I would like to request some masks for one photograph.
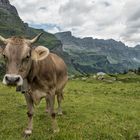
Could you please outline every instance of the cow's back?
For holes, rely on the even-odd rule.
[[[50,55],[55,66],[56,72],[57,85],[57,89],[59,89],[63,88],[63,87],[66,83],[68,78],[67,75],[67,68],[65,63],[62,58],[61,58],[55,54],[51,53],[50,54]]]

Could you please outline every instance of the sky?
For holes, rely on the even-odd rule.
[[[65,31],[71,31],[74,36],[79,37],[90,37],[104,39],[109,39],[111,38],[123,42],[127,45],[131,47],[135,46],[136,44],[140,44],[140,0],[23,0],[10,0],[11,4],[17,8],[19,15],[23,21],[28,23],[30,27],[31,26],[37,28],[42,28],[46,31],[52,33],[60,32]]]

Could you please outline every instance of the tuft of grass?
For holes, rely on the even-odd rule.
[[[45,102],[43,99],[40,105],[36,107],[35,111],[34,122],[34,128],[32,136],[28,139],[33,140],[135,140],[139,139],[140,127],[140,113],[139,109],[140,105],[140,95],[139,76],[135,77],[135,82],[128,76],[119,76],[118,79],[123,79],[121,82],[108,83],[96,80],[91,78],[83,81],[79,79],[75,80],[70,80],[67,85],[65,89],[65,97],[62,106],[63,106],[64,116],[57,116],[57,120],[61,131],[57,134],[53,134],[51,130],[51,123],[49,115],[45,113]],[[22,140],[22,132],[27,125],[26,106],[23,94],[16,93],[14,88],[8,88],[0,84],[0,140]],[[124,80],[126,78],[128,80]]]

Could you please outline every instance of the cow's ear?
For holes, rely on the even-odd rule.
[[[43,46],[39,46],[37,47],[33,49],[32,48],[31,56],[32,60],[39,61],[45,59],[49,54],[49,49]]]

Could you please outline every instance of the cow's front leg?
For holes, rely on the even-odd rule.
[[[58,108],[57,114],[60,115],[64,114],[62,113],[61,102],[63,98],[62,94],[58,93],[57,96]]]
[[[24,136],[26,137],[31,135],[32,134],[33,124],[33,114],[34,110],[33,101],[31,97],[28,93],[23,94],[25,95],[25,100],[26,98],[28,113],[27,111],[28,121],[28,125],[24,132]]]
[[[56,118],[56,114],[54,110],[55,96],[55,91],[54,93],[53,91],[49,93],[50,109],[50,113],[52,121],[52,128],[54,133],[59,132],[59,129]]]

